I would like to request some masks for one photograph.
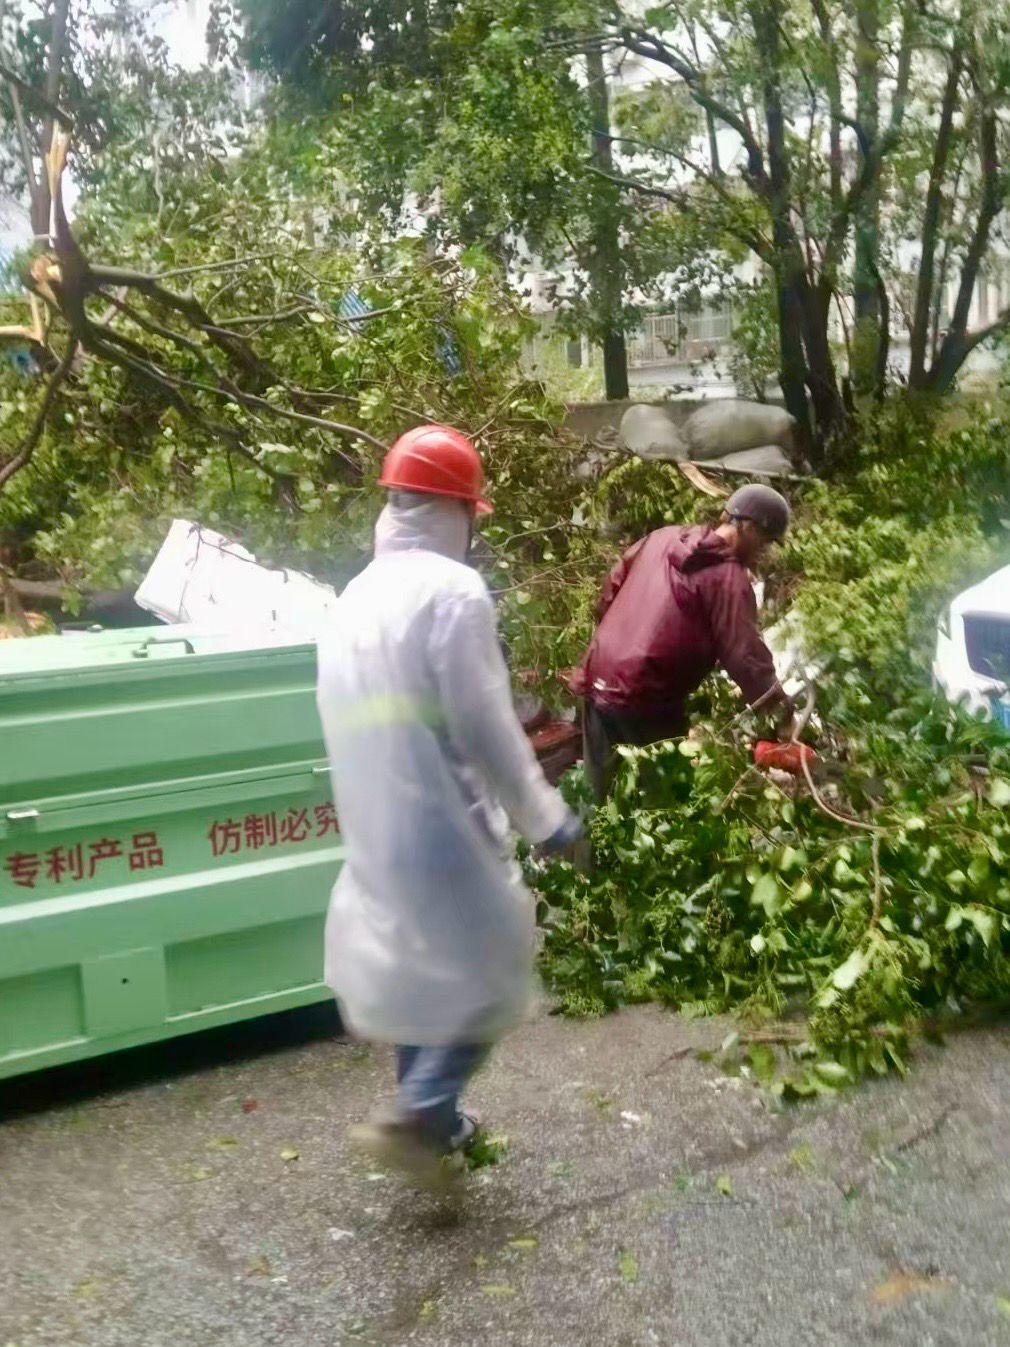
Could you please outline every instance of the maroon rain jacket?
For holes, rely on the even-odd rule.
[[[572,691],[589,699],[602,710],[652,717],[672,725],[683,721],[685,700],[716,667],[722,667],[737,684],[749,704],[780,693],[772,657],[757,627],[757,605],[747,569],[736,559],[728,543],[708,526],[661,528],[630,547],[608,577],[598,608],[599,625],[583,661],[569,683]]]

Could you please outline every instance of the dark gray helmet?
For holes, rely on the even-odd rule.
[[[769,537],[778,540],[784,536],[788,528],[791,515],[789,504],[779,492],[768,486],[760,484],[748,484],[736,490],[725,504],[725,513],[733,519],[751,520]]]

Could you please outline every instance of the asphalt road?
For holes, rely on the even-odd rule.
[[[389,1055],[336,1039],[325,1014],[311,1013],[9,1084],[0,1093],[0,1347],[313,1347],[344,1343],[558,1347],[730,1347],[889,1344],[977,1347],[1010,1342],[1010,1037],[1004,1027],[975,1031],[918,1052],[909,1079],[875,1082],[816,1105],[774,1111],[749,1084],[728,1079],[692,1051],[719,1042],[727,1026],[641,1009],[590,1023],[543,1017],[509,1039],[475,1083],[472,1102],[510,1144],[503,1161],[470,1177],[463,1202],[454,1208],[414,1193],[349,1156],[344,1132],[390,1084]]]

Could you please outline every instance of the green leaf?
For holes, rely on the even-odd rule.
[[[995,913],[985,908],[975,905],[970,905],[962,909],[963,917],[975,928],[987,949],[991,946],[999,931],[999,919]]]
[[[792,891],[792,902],[795,904],[803,903],[813,895],[814,891],[813,885],[806,879],[802,879],[797,882]]]
[[[988,855],[978,855],[972,859],[968,867],[968,878],[972,886],[979,887],[985,883],[991,872],[991,867]]]
[[[764,874],[755,883],[752,890],[750,900],[752,905],[762,907],[769,918],[773,917],[781,908],[783,903],[782,892],[775,877],[770,874]]]
[[[818,1060],[813,1065],[814,1070],[821,1079],[833,1086],[843,1084],[851,1080],[851,1076],[848,1070],[835,1060]]]
[[[774,1079],[777,1069],[777,1061],[774,1049],[769,1044],[752,1044],[747,1051],[747,1058],[754,1076],[762,1085],[767,1085]]]
[[[516,1291],[514,1287],[505,1283],[499,1283],[495,1284],[486,1284],[481,1288],[484,1294],[493,1299],[508,1299],[516,1296]]]
[[[472,1171],[497,1165],[503,1160],[509,1149],[509,1138],[503,1134],[493,1134],[479,1127],[467,1152],[466,1158],[468,1169]]]
[[[732,1197],[734,1192],[732,1182],[730,1176],[724,1174],[717,1177],[715,1184],[716,1191],[721,1195],[728,1198]]]
[[[1000,777],[993,777],[988,785],[987,796],[988,802],[995,807],[1004,808],[1010,805],[1010,782]]]
[[[806,856],[803,850],[790,846],[785,846],[779,862],[779,871],[786,874],[788,871],[806,863]]]
[[[851,952],[846,960],[833,971],[830,981],[832,986],[841,991],[849,990],[869,968],[869,957],[862,948],[858,947]]]
[[[636,1256],[630,1250],[621,1250],[617,1258],[619,1275],[627,1285],[634,1285],[639,1279],[639,1266]]]

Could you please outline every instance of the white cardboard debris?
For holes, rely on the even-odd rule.
[[[246,549],[213,530],[187,520],[174,520],[158,555],[136,593],[136,603],[167,623],[188,623],[220,631],[262,629],[303,641],[314,638],[331,618],[337,598],[336,591],[297,571],[271,569],[260,564]]]

